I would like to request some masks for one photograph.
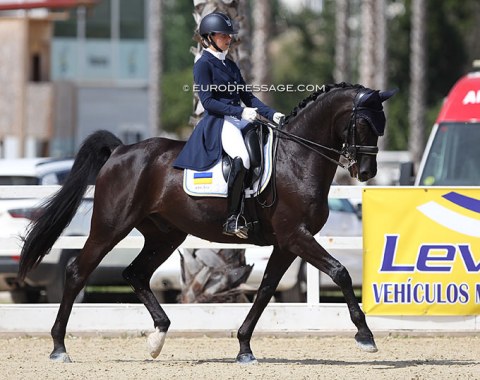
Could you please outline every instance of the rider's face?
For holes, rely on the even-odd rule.
[[[232,36],[228,34],[218,33],[214,33],[211,37],[217,46],[223,51],[229,50],[228,49],[232,40]]]

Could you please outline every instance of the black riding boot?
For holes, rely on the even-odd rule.
[[[248,236],[248,230],[245,224],[245,220],[240,212],[244,191],[243,187],[246,170],[240,157],[233,158],[232,166],[228,181],[228,185],[227,208],[228,216],[223,229],[223,233],[226,235],[234,235],[246,239]]]

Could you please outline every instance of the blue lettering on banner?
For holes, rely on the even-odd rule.
[[[459,245],[458,247],[461,253],[467,272],[479,272],[480,270],[480,261],[477,265],[473,260],[473,256],[470,249],[470,245],[466,244],[468,245]]]
[[[474,257],[468,244],[459,244],[458,247],[453,244],[423,244],[419,246],[419,251],[415,265],[404,265],[394,264],[398,243],[399,235],[385,235],[386,240],[385,243],[382,263],[379,271],[388,273],[397,272],[412,273],[416,270],[420,272],[443,273],[450,273],[453,267],[456,253],[459,252],[466,270],[469,273],[476,273],[480,272],[480,262],[475,262]],[[442,262],[443,265],[438,264],[432,265],[436,262]],[[430,253],[435,251],[435,255]],[[439,252],[443,253],[441,256]]]
[[[413,283],[411,278],[407,282],[389,283],[372,283],[375,304],[380,304],[445,304],[464,304],[468,303],[470,298],[469,291],[469,285],[465,283],[458,284],[454,283],[445,284],[439,283],[431,283],[425,282]],[[476,285],[476,302],[480,304],[480,284]]]
[[[476,304],[480,304],[480,285],[478,282],[476,285]]]
[[[381,272],[414,272],[414,266],[398,266],[393,264],[397,246],[398,235],[386,235],[385,249],[384,250],[382,265],[380,271]]]
[[[429,266],[428,263],[430,261],[452,261],[454,260],[456,248],[450,245],[421,245],[419,253],[417,263],[417,269],[422,272],[434,271],[441,272],[451,272],[452,266]],[[446,250],[447,254],[444,256],[429,256],[430,250]]]

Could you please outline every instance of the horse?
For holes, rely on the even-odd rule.
[[[324,272],[341,288],[353,323],[357,329],[355,339],[359,347],[368,352],[378,351],[373,336],[355,296],[349,271],[313,238],[328,219],[328,193],[338,165],[347,168],[352,177],[365,181],[375,176],[377,171],[377,140],[384,132],[385,120],[382,103],[393,95],[394,91],[381,92],[358,85],[342,83],[323,86],[298,104],[286,118],[283,126],[273,129],[276,137],[275,168],[272,180],[263,192],[264,200],[255,204],[260,230],[246,240],[222,234],[222,223],[226,216],[226,200],[222,198],[191,197],[182,190],[183,171],[173,167],[172,163],[185,143],[177,140],[155,137],[126,146],[112,133],[105,131],[94,132],[82,143],[66,182],[44,205],[43,213],[31,226],[24,237],[18,273],[19,282],[43,259],[73,217],[90,182],[95,183],[94,202],[90,233],[78,257],[67,266],[64,293],[51,333],[53,344],[50,360],[71,363],[65,344],[66,329],[75,298],[101,260],[135,227],[143,234],[145,241],[140,253],[122,273],[153,319],[154,331],[147,338],[151,356],[158,357],[164,343],[170,320],[150,289],[149,280],[154,272],[190,234],[210,241],[226,243],[245,243],[274,246],[264,276],[252,306],[237,334],[240,349],[236,359],[237,363],[256,363],[250,344],[255,326],[274,293],[282,276],[297,256]]]

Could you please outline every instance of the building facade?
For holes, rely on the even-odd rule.
[[[51,56],[51,73],[53,82],[69,82],[75,84],[77,108],[75,142],[81,142],[91,133],[99,129],[105,129],[114,132],[126,143],[133,143],[152,135],[148,117],[148,79],[149,75],[148,64],[147,0],[102,0],[93,8],[80,7],[69,11],[70,15],[67,20],[54,22]],[[54,149],[62,149],[62,142]]]
[[[132,143],[156,134],[156,127],[149,119],[149,101],[148,0],[101,0],[87,6],[80,1],[79,5],[54,12],[47,8],[28,10],[4,11],[0,0],[0,113],[0,158],[46,156],[63,157],[72,156],[82,141],[95,130],[104,129],[112,131],[126,143]]]

